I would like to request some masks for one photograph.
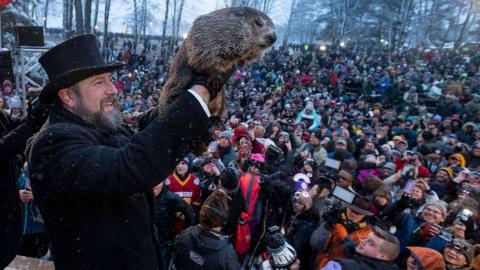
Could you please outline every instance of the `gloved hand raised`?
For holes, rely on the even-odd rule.
[[[199,73],[194,73],[193,76],[194,76],[192,80],[191,85],[193,85],[197,84],[205,86],[208,90],[210,94],[210,101],[214,100],[221,91],[223,87],[230,78],[232,75],[235,69],[232,69],[218,75],[211,75]]]

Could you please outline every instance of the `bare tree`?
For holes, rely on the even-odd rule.
[[[85,32],[90,33],[92,32],[91,16],[92,6],[92,0],[85,0],[84,19],[84,24]]]
[[[134,8],[134,34],[134,39],[137,40],[138,38],[139,27],[138,26],[138,13],[137,0],[133,0]]]
[[[97,25],[99,10],[99,2],[100,2],[99,0],[95,0],[95,10],[94,14],[93,29],[94,31],[92,32],[96,32],[98,27]]]
[[[161,56],[165,56],[163,54],[165,46],[165,39],[167,24],[168,20],[169,8],[169,0],[166,0],[166,6],[164,18],[162,31],[161,44]]]
[[[180,6],[178,11],[177,18],[176,27],[174,37],[175,43],[174,41],[175,46],[173,47],[176,47],[179,36],[180,25],[182,16],[183,9],[185,1],[186,0],[180,0]]]
[[[109,16],[110,12],[111,0],[105,0],[104,17],[104,24],[103,39],[102,48],[102,52],[104,52],[106,48],[108,40],[108,32]]]
[[[464,40],[465,36],[465,35],[468,30],[469,25],[470,26],[473,14],[472,13],[474,5],[474,1],[472,0],[467,0],[467,2],[465,6],[469,6],[466,12],[466,17],[464,21],[460,24],[460,28],[458,36],[455,41],[454,44],[454,48],[458,49]]]
[[[177,0],[173,0],[173,8],[172,25],[172,33],[171,38],[172,38],[170,46],[170,50],[171,54],[173,54],[175,47],[175,42],[176,36],[175,38],[176,25],[177,7]]]
[[[48,11],[49,5],[50,0],[45,0],[45,4],[43,16],[43,26],[45,32],[47,28]]]
[[[288,22],[286,28],[285,35],[284,33],[282,45],[284,48],[287,44],[290,36],[292,25],[292,24],[294,17],[294,12],[297,0],[292,0]]]
[[[141,23],[142,29],[142,34],[144,37],[145,39],[146,35],[147,19],[147,0],[143,0],[142,3],[142,25]]]
[[[75,0],[75,14],[76,28],[76,32],[77,34],[81,34],[84,32],[83,21],[83,15],[82,0]]]
[[[69,37],[70,33],[71,34],[73,27],[73,0],[64,0],[63,5],[63,11],[64,15],[63,16],[63,21],[64,27],[65,33],[64,31],[65,38]]]

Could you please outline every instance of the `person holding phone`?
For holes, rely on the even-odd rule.
[[[406,246],[427,246],[432,238],[441,234],[443,230],[442,226],[447,214],[447,203],[441,200],[427,202],[421,212],[415,214],[411,212],[405,212],[404,210],[410,207],[412,201],[410,196],[404,196],[399,200],[392,204],[389,208],[385,210],[381,218],[387,218],[396,228],[395,236],[399,239],[401,248],[401,254],[400,261],[403,262],[407,259],[406,254]],[[442,244],[437,242],[432,244],[432,249],[441,250],[441,247],[435,245],[437,244]]]

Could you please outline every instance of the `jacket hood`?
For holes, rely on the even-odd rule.
[[[424,270],[442,270],[446,268],[443,256],[437,251],[433,249],[422,247],[406,247],[411,252],[411,256],[415,259],[417,265],[422,265]]]
[[[229,245],[229,242],[220,238],[209,231],[201,227],[201,225],[197,225],[192,227],[191,226],[191,230],[187,230],[188,234],[191,239],[192,243],[200,250],[205,250],[216,251],[220,250]]]
[[[466,123],[462,126],[462,130],[463,128],[464,130],[469,126],[471,126],[475,132],[477,128],[476,129],[476,124],[473,122],[468,122]]]

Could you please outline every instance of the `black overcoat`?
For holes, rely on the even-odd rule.
[[[168,176],[180,160],[198,143],[208,141],[209,135],[210,121],[199,103],[192,94],[186,92],[170,105],[141,132],[132,136],[124,132],[110,133],[95,128],[68,111],[58,107],[52,111],[46,124],[35,137],[29,154],[29,167],[33,192],[51,239],[56,270],[69,269],[157,269],[156,244],[153,227],[153,197],[152,188]]]

